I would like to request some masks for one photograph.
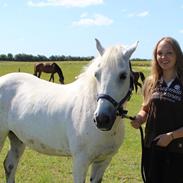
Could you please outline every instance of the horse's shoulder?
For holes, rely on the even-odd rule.
[[[39,66],[43,66],[45,64],[43,63],[37,63],[33,64],[37,67]]]

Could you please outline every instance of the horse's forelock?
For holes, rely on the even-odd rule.
[[[91,61],[90,62],[90,63],[83,68],[82,73],[76,78],[84,78],[82,79],[91,78],[89,79],[93,78],[94,80],[94,75],[93,73],[100,67],[104,67],[102,66],[109,65],[107,66],[112,67],[119,64],[118,61],[119,60],[121,60],[121,58],[123,55],[123,51],[125,47],[121,46],[122,45],[118,45],[116,46],[110,47],[106,49],[104,55],[100,56],[100,55]]]
[[[124,47],[120,46],[122,45],[116,45],[118,46],[110,47],[107,49],[106,50],[104,56],[103,54],[103,59],[101,63],[102,66],[109,65],[107,66],[111,67],[115,66],[119,64],[119,59],[120,61],[123,56],[123,53]]]

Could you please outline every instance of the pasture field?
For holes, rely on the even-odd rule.
[[[72,174],[72,162],[71,158],[67,157],[59,157],[43,155],[31,150],[27,147],[20,161],[16,176],[16,182],[19,183],[73,183]],[[125,127],[125,137],[124,142],[119,151],[113,158],[113,159],[106,171],[103,179],[103,183],[142,183],[140,172],[141,149],[140,138],[140,131],[132,128],[128,119],[124,119]],[[0,62],[0,76],[12,72],[17,72],[19,71],[24,72],[33,73],[34,69],[34,63],[30,62]],[[65,79],[65,83],[69,83],[75,80],[75,78],[81,71],[81,69],[89,62],[85,62],[56,62],[61,66]],[[140,89],[137,95],[134,91],[130,101],[127,103],[127,108],[129,112],[129,115],[135,115],[138,111],[140,107],[142,100],[142,95]],[[7,139],[0,155],[0,182],[5,182],[5,176],[3,166],[3,162],[7,153],[9,144]],[[134,61],[132,65],[133,70],[145,72],[146,77],[149,73],[149,62],[140,62]],[[48,80],[50,75],[43,73],[41,78]],[[58,77],[55,73],[55,81],[58,82]],[[89,183],[89,176],[88,174],[86,183]]]

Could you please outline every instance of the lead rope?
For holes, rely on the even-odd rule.
[[[147,183],[147,180],[144,167],[144,135],[143,130],[141,125],[139,128],[140,132],[141,142],[141,173],[142,179],[144,183]],[[133,116],[129,116],[125,114],[123,114],[123,118],[126,118],[131,120],[135,120],[135,116],[131,117]]]
[[[147,177],[145,173],[144,164],[144,136],[142,126],[139,127],[140,132],[141,142],[141,176],[144,183],[147,183]],[[122,109],[121,116],[122,118],[126,118],[131,120],[135,120],[136,117],[135,116],[131,116],[127,115],[127,113],[128,111],[123,110],[123,107]],[[134,79],[132,78],[134,76],[132,75],[131,79],[132,77],[131,81],[132,90],[134,89],[133,82]],[[132,73],[133,73],[132,71],[132,67],[130,62],[129,64],[131,72]]]
[[[141,126],[139,127],[141,139],[141,152],[142,150],[141,155],[141,175],[144,183],[147,183],[147,180],[144,167],[144,139],[143,130]]]

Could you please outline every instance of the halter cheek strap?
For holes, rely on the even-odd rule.
[[[106,94],[99,94],[97,98],[97,102],[100,99],[105,99],[111,103],[112,103],[114,107],[116,110],[116,114],[117,116],[121,116],[122,118],[127,117],[125,118],[130,118],[132,117],[128,117],[127,114],[128,111],[123,109],[123,106],[122,105],[127,101],[130,99],[133,89],[133,78],[131,74],[130,79],[130,86],[128,91],[124,98],[121,99],[119,103],[114,99],[110,96]]]

